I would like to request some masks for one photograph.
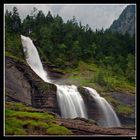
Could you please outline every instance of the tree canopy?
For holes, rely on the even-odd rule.
[[[66,22],[64,22],[62,18],[58,14],[53,16],[49,10],[46,15],[40,10],[34,8],[31,14],[27,15],[27,16],[22,23],[19,15],[18,10],[15,6],[12,12],[6,11],[5,16],[5,25],[6,39],[7,45],[11,35],[15,36],[15,35],[19,36],[21,34],[31,37],[38,50],[42,51],[41,56],[45,56],[41,59],[45,59],[42,61],[47,61],[57,66],[62,68],[69,67],[77,67],[78,63],[81,61],[89,62],[93,62],[102,67],[109,68],[115,73],[126,76],[131,82],[135,82],[135,36],[131,37],[128,33],[124,34],[124,35],[117,32],[112,32],[109,30],[102,30],[104,29],[94,31],[88,26],[90,25],[83,26],[81,22],[77,23],[76,16]],[[10,48],[10,44],[8,47]]]

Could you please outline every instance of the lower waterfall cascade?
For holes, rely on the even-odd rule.
[[[43,68],[38,52],[32,41],[29,37],[24,37],[26,36],[21,35],[21,40],[23,48],[24,53],[28,64],[31,68],[44,82],[48,82],[56,85],[57,89],[57,98],[61,113],[61,117],[64,118],[75,118],[77,117],[88,118],[86,107],[83,99],[77,88],[77,86],[73,85],[59,85],[52,82],[47,73]],[[121,125],[121,124],[118,118],[111,105],[102,97],[98,94],[96,90],[89,87],[84,87],[96,102],[100,110],[104,117],[103,122],[101,125],[103,126],[110,127],[120,127]]]
[[[69,86],[67,85],[57,85],[57,97],[60,108],[61,109],[61,113],[62,117],[67,118],[74,118],[79,117],[88,118],[87,115],[85,105],[83,100],[79,92],[78,91],[77,87],[74,85]]]
[[[121,124],[118,118],[111,105],[107,102],[105,98],[101,97],[97,92],[96,90],[89,87],[84,87],[94,99],[99,109],[99,110],[104,117],[104,118],[105,119],[101,120],[101,124],[104,126],[113,127],[113,126],[120,127],[121,125]]]

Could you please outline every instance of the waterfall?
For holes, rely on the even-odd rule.
[[[57,97],[61,112],[62,117],[66,118],[70,118],[81,117],[87,118],[86,110],[83,99],[78,91],[76,86],[72,85],[73,86],[64,85],[60,85],[53,83],[54,84],[57,86]],[[52,83],[51,82],[51,81],[47,74],[47,73],[43,68],[38,52],[32,41],[29,37],[24,37],[26,36],[21,35],[21,39],[23,47],[23,48],[26,58],[27,63],[28,63],[32,70],[46,82]]]
[[[90,95],[92,96],[97,104],[98,107],[100,111],[103,116],[103,119],[100,121],[101,125],[111,127],[120,127],[121,125],[121,124],[116,114],[110,104],[102,97],[98,94],[96,90],[89,87],[83,87],[88,90]]]
[[[62,117],[67,118],[73,118],[80,117],[87,118],[86,108],[85,107],[84,102],[79,92],[78,91],[77,87],[74,85],[69,86],[67,85],[57,85],[57,91],[58,89],[57,95],[59,103],[59,104],[61,111]]]
[[[72,118],[79,117],[88,118],[86,108],[82,97],[78,91],[77,87],[74,85],[60,85],[53,83],[54,84],[57,86],[57,98],[58,102],[61,112],[61,116],[64,118]],[[32,70],[41,78],[46,82],[52,83],[52,82],[47,73],[43,68],[38,52],[32,41],[29,37],[24,37],[26,36],[21,35],[21,40],[27,63],[28,63]],[[100,109],[103,112],[105,121],[104,126],[108,126],[111,127],[116,126],[120,126],[120,123],[118,118],[117,117],[117,116],[110,105],[104,98],[100,97],[98,93],[95,90],[88,87],[85,87],[89,92],[93,98],[94,98],[98,105]]]
[[[26,60],[28,64],[35,73],[46,82],[50,82],[50,80],[47,74],[47,73],[43,68],[38,52],[32,41],[29,37],[24,37],[26,36],[21,35],[21,40],[23,48],[23,50],[25,54]]]

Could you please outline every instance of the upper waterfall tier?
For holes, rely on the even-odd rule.
[[[24,37],[26,36],[21,35],[21,39],[23,47],[23,49],[26,59],[27,62],[34,72],[39,76],[46,82],[51,82],[51,80],[49,78],[47,73],[43,68],[38,52],[32,41],[29,37]]]

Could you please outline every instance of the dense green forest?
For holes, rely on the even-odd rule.
[[[131,37],[127,32],[123,35],[117,32],[112,32],[108,29],[103,31],[103,29],[94,31],[90,28],[88,24],[85,27],[81,22],[77,22],[76,17],[74,17],[66,22],[64,22],[62,18],[58,14],[53,16],[50,11],[44,14],[43,11],[38,10],[35,8],[33,8],[32,12],[22,21],[19,15],[18,10],[15,6],[12,12],[8,11],[5,12],[5,54],[12,56],[16,58],[21,59],[24,57],[21,44],[20,37],[21,34],[31,37],[35,45],[39,51],[41,58],[44,63],[48,63],[52,64],[61,69],[74,69],[78,67],[81,62],[88,64],[95,64],[99,68],[100,68],[96,74],[96,78],[94,78],[94,82],[96,82],[102,86],[106,86],[105,78],[109,76],[115,77],[119,77],[122,81],[122,79],[131,85],[135,86],[135,36]]]

